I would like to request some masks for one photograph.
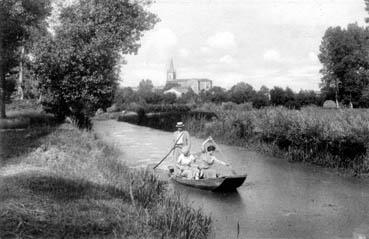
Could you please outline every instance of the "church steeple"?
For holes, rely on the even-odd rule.
[[[167,71],[167,82],[170,81],[172,81],[176,79],[176,72],[174,68],[173,59],[171,59],[169,69]]]

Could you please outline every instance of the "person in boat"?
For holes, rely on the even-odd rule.
[[[216,145],[212,137],[207,138],[202,144],[202,152],[200,156],[199,168],[200,170],[199,177],[202,178],[215,178],[221,176],[223,171],[225,171],[224,166],[228,166],[230,165],[229,164],[218,159],[216,157],[214,154],[216,149]],[[223,167],[220,168],[216,166],[218,165],[222,165]]]
[[[178,158],[176,168],[177,166],[177,175],[183,177],[185,177],[189,179],[199,179],[200,171],[198,168],[197,164],[195,164],[196,158],[189,152],[189,148],[187,146],[183,148],[182,152],[179,156]]]
[[[183,149],[184,149],[189,152],[191,147],[191,142],[189,133],[184,129],[184,125],[183,122],[177,122],[176,126],[177,130],[174,133],[173,141],[174,145],[173,156],[173,161],[176,162],[181,154]]]

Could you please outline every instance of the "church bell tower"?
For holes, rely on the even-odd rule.
[[[167,82],[174,81],[172,80],[176,80],[176,72],[174,68],[173,59],[171,59],[169,69],[167,71]]]

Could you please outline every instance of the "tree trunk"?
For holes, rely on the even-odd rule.
[[[5,73],[4,66],[3,62],[5,61],[3,57],[4,52],[3,49],[3,42],[4,41],[0,40],[0,117],[1,119],[6,118],[5,105]]]
[[[18,94],[21,100],[25,99],[24,98],[23,87],[23,61],[25,48],[24,45],[21,48],[21,56],[19,66],[19,72],[18,89]]]
[[[338,80],[336,80],[335,94],[336,104],[336,108],[338,109],[339,108],[338,95]]]
[[[1,87],[0,91],[1,95],[0,100],[0,118],[4,119],[5,117],[6,119],[5,104],[5,73],[4,75],[2,67],[0,64],[0,81]]]

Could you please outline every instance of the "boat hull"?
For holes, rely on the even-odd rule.
[[[176,182],[184,185],[193,187],[205,190],[216,191],[233,191],[237,188],[243,184],[246,179],[247,175],[246,174],[244,175],[230,176],[217,178],[201,179],[196,180],[194,179],[188,179],[181,177],[179,177],[174,175],[170,178]]]

